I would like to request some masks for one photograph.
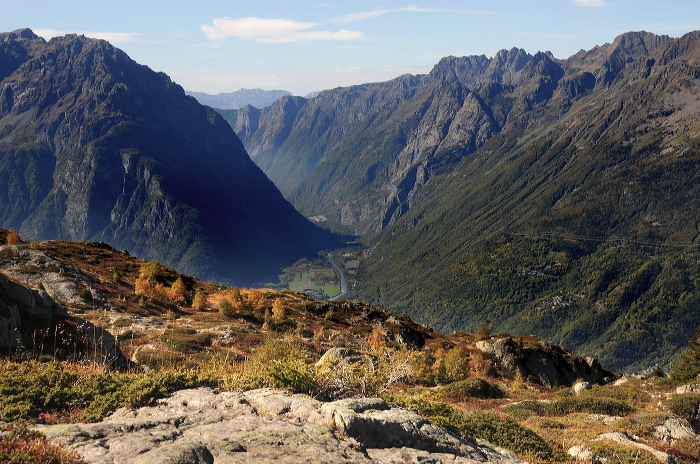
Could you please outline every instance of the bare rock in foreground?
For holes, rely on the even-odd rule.
[[[238,393],[215,393],[207,387],[180,391],[154,406],[133,410],[119,410],[100,423],[41,426],[37,427],[51,438],[61,441],[79,452],[88,463],[136,464],[157,463],[181,464],[206,463],[310,463],[402,463],[421,462],[514,464],[523,462],[514,454],[480,441],[459,438],[410,411],[390,407],[382,400],[364,398],[323,403],[304,395],[294,395],[267,389]]]

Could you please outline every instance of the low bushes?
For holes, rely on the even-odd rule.
[[[497,385],[487,380],[479,378],[471,378],[449,384],[442,388],[441,392],[444,397],[453,401],[465,401],[470,398],[493,399],[504,398],[504,391]]]
[[[621,401],[606,398],[584,397],[565,397],[552,402],[544,402],[532,400],[525,401],[507,406],[504,410],[512,416],[517,418],[524,419],[532,415],[545,416],[565,416],[569,414],[576,413],[603,414],[613,416],[626,416],[635,412],[635,408]]]
[[[199,333],[193,329],[183,328],[177,328],[173,329],[165,329],[160,339],[171,349],[181,352],[195,352],[202,351],[206,347],[211,345],[211,337],[209,334]]]
[[[198,386],[217,384],[211,378],[190,373],[167,372],[163,373],[129,374],[96,371],[85,367],[55,362],[45,363],[28,361],[20,363],[6,362],[0,364],[0,418],[5,421],[15,421],[25,419],[44,421],[50,421],[52,416],[68,418],[72,420],[92,422],[97,421],[120,407],[137,407],[153,404],[156,400],[167,396],[176,390]]]
[[[700,426],[700,394],[683,394],[681,395],[675,395],[665,402],[665,407],[673,413],[687,420],[696,426]]]
[[[399,396],[385,395],[385,399],[392,404],[412,410],[426,417],[435,424],[445,426],[470,437],[481,439],[514,452],[520,455],[544,461],[566,461],[567,457],[563,452],[554,449],[541,437],[531,430],[519,424],[512,419],[500,416],[494,413],[487,413],[479,411],[462,411],[434,397],[429,393],[421,393],[416,395],[406,396]]]
[[[38,432],[28,430],[24,423],[14,423],[0,425],[0,463],[27,464],[84,464],[83,460],[76,451],[69,450],[60,445],[49,442],[44,435]]]

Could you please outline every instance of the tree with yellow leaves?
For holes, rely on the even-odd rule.
[[[272,308],[272,315],[273,321],[279,323],[283,321],[286,316],[286,307],[283,300],[280,298],[276,298],[273,303]]]

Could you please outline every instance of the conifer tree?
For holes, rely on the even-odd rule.
[[[700,373],[700,325],[696,330],[696,334],[695,338],[689,340],[689,343],[684,352],[680,358],[673,367],[672,379],[680,383],[687,382],[696,378],[697,378]]]

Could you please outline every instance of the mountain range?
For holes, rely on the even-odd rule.
[[[275,186],[249,158],[241,142],[219,114],[190,97],[165,75],[138,64],[107,42],[73,35],[55,38],[47,42],[26,29],[0,35],[0,221],[6,228],[16,228],[26,239],[102,240],[148,259],[155,259],[202,278],[241,285],[275,280],[281,267],[329,245],[331,236],[305,219],[285,200]]]
[[[238,109],[250,105],[256,108],[263,108],[271,105],[280,98],[284,96],[292,96],[290,92],[282,90],[265,90],[264,89],[241,89],[234,92],[226,93],[221,93],[214,95],[201,92],[187,91],[185,93],[197,99],[201,104],[220,109]]]
[[[250,107],[223,113],[255,161],[302,213],[362,237],[365,252],[353,296],[409,315],[442,331],[472,330],[482,323],[513,333],[534,333],[595,355],[614,368],[639,368],[670,360],[687,341],[700,321],[700,309],[698,136],[700,132],[700,32],[676,38],[633,31],[603,45],[562,60],[546,52],[530,54],[520,49],[503,50],[495,56],[444,57],[427,75],[405,75],[391,81],[324,91],[312,100],[286,96],[262,111]]]

